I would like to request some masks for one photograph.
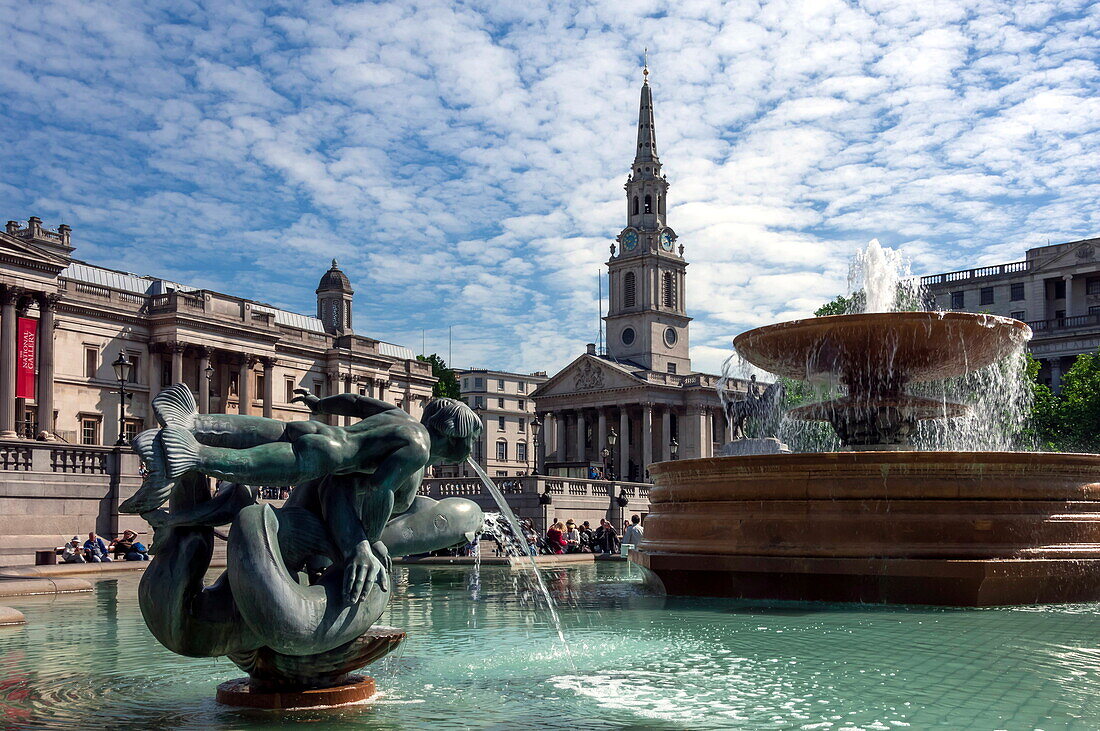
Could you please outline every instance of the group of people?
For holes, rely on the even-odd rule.
[[[593,529],[587,520],[578,525],[572,518],[563,523],[556,518],[547,530],[543,542],[548,554],[582,553],[619,554],[623,545],[638,545],[644,536],[640,515],[633,515],[629,521],[624,521],[622,537],[617,531],[613,523],[601,518],[599,527]]]
[[[61,559],[64,563],[96,563],[109,562],[113,560],[142,561],[150,560],[147,546],[140,541],[135,531],[127,530],[120,536],[108,542],[94,532],[88,533],[88,539],[81,544],[79,537],[75,536],[62,548]]]

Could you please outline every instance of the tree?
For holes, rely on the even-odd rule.
[[[431,364],[433,377],[438,380],[433,387],[433,396],[437,398],[444,397],[458,399],[462,396],[456,374],[437,353],[426,356],[418,354],[417,359]]]
[[[849,313],[854,303],[854,297],[846,297],[839,295],[834,299],[815,310],[814,315],[818,317],[833,315],[841,315]]]
[[[1070,369],[1062,378],[1058,399],[1057,422],[1059,447],[1061,451],[1090,452],[1100,451],[1100,352],[1079,355]]]

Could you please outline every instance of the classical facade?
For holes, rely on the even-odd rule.
[[[489,475],[496,477],[515,477],[531,474],[535,467],[535,448],[538,426],[535,422],[535,408],[531,395],[547,378],[545,372],[525,374],[483,369],[456,370],[463,400],[481,417],[484,428],[481,439],[474,447],[473,456]],[[471,473],[466,465],[442,465],[436,472],[443,477],[466,476]]]
[[[113,444],[118,436],[118,386],[111,364],[124,351],[133,365],[127,389],[133,395],[128,404],[125,430],[131,434],[154,425],[149,402],[162,386],[183,381],[194,390],[200,411],[259,415],[286,420],[310,418],[309,410],[291,401],[294,388],[305,388],[321,396],[350,391],[391,401],[418,417],[434,386],[430,365],[417,360],[412,350],[357,334],[351,328],[352,286],[334,260],[317,287],[317,317],[301,315],[236,296],[188,287],[162,279],[110,270],[74,259],[69,226],[48,231],[36,217],[25,226],[11,220],[0,234],[0,353],[0,439],[37,437],[84,444]],[[325,417],[343,423],[345,417]]]
[[[591,467],[605,467],[617,479],[647,481],[647,465],[668,459],[713,456],[716,446],[726,440],[726,422],[716,391],[719,376],[693,372],[689,352],[689,325],[685,249],[666,219],[668,183],[657,150],[652,93],[647,70],[641,93],[635,156],[626,183],[626,225],[612,245],[609,262],[609,303],[606,317],[607,353],[598,353],[594,344],[533,394],[542,426],[539,465],[546,474],[585,478]],[[732,382],[731,390],[744,392],[744,382]]]
[[[1007,316],[1027,322],[1035,335],[1028,348],[1041,363],[1040,379],[1057,389],[1062,375],[1072,364],[1077,355],[1097,351],[1100,346],[1100,239],[1093,238],[1029,249],[1022,261],[922,277],[921,282],[937,309],[982,312]]]

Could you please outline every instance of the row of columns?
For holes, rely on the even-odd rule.
[[[686,458],[713,456],[714,444],[724,429],[724,424],[714,424],[721,410],[716,407],[704,406],[681,407],[654,403],[641,403],[620,406],[542,412],[539,416],[542,426],[538,449],[539,471],[543,470],[548,458],[560,463],[601,463],[603,449],[608,446],[609,421],[614,418],[613,411],[618,410],[617,443],[613,449],[616,475],[624,479],[629,473],[632,460],[643,472],[652,462],[672,460],[671,439],[676,437],[679,447],[679,456]],[[634,437],[632,426],[635,420],[639,420],[640,444],[632,444]],[[660,431],[655,430],[655,411],[659,411]],[[588,436],[590,428],[592,432],[591,448]],[[673,416],[676,416],[676,430],[673,429]],[[594,411],[595,422],[589,423]],[[658,434],[660,443],[654,444]]]
[[[197,383],[197,402],[200,413],[212,413],[211,378],[207,372],[207,368],[214,368],[221,391],[218,406],[219,413],[226,413],[229,401],[230,367],[236,361],[240,366],[238,381],[238,414],[251,415],[253,396],[252,392],[253,376],[257,362],[262,364],[264,379],[264,391],[262,395],[262,415],[271,419],[273,412],[274,388],[273,370],[278,359],[268,356],[257,356],[246,353],[230,353],[216,350],[208,346],[192,345],[181,342],[170,342],[150,347],[149,371],[150,401],[160,391],[162,361],[156,357],[158,353],[170,355],[170,379],[172,383],[184,383],[184,358],[187,350],[194,350],[198,360]]]
[[[36,381],[35,386],[39,431],[53,433],[54,357],[54,333],[55,311],[61,295],[45,292],[34,292],[17,287],[8,286],[0,294],[0,438],[13,438],[19,435],[16,430],[17,327],[18,317],[27,310],[32,302],[37,303],[39,313],[36,336],[37,346]]]

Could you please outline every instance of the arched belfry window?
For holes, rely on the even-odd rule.
[[[636,195],[633,198],[633,215],[637,215],[639,212],[639,199]]]
[[[624,307],[634,307],[636,302],[636,278],[634,272],[626,272],[624,279],[624,297],[623,299]]]
[[[677,306],[675,275],[671,272],[665,272],[663,275],[663,303],[665,307],[674,308]]]
[[[652,196],[647,194],[644,199],[644,213],[649,214],[653,213],[652,206]]]

